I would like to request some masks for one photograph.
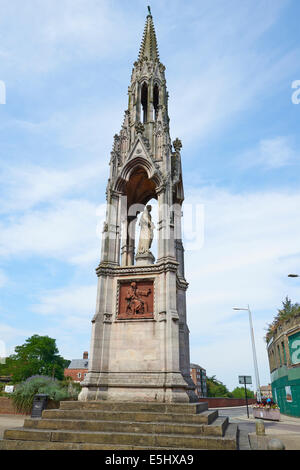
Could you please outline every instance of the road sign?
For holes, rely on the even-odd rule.
[[[239,384],[243,384],[245,389],[245,398],[247,409],[247,415],[249,419],[249,411],[248,406],[247,391],[246,384],[252,384],[252,377],[250,376],[239,376]]]
[[[250,376],[239,376],[239,384],[252,384],[252,377]]]

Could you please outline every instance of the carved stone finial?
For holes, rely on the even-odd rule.
[[[143,134],[143,133],[145,129],[144,125],[141,122],[137,122],[135,125],[135,129],[138,135],[139,134]]]
[[[174,148],[176,152],[180,152],[180,151],[182,148],[182,144],[181,139],[180,141],[177,137],[176,139],[173,143]]]

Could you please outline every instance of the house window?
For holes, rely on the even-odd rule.
[[[77,376],[79,378],[81,378],[81,373],[78,373]]]

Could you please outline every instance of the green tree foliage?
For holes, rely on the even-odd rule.
[[[216,375],[211,377],[207,377],[207,396],[210,397],[225,397],[230,398],[233,396],[232,395],[224,384],[220,381],[216,379]]]
[[[32,337],[28,338],[24,344],[15,348],[15,353],[6,359],[6,363],[0,366],[0,375],[12,375],[12,383],[19,383],[34,375],[40,375],[54,377],[60,380],[62,380],[64,376],[64,369],[69,366],[70,361],[67,361],[60,355],[56,345],[56,340],[46,336],[33,335]]]
[[[300,306],[298,303],[292,304],[291,299],[289,299],[287,295],[285,299],[282,303],[283,305],[281,309],[279,309],[277,314],[274,319],[272,323],[268,325],[266,337],[265,338],[267,342],[269,342],[271,338],[275,335],[277,328],[283,323],[289,319],[294,317],[298,315],[300,315]]]
[[[245,388],[243,387],[236,387],[232,392],[232,393],[233,398],[240,398],[244,399],[245,397]],[[255,398],[254,392],[246,388],[246,393],[248,398]]]

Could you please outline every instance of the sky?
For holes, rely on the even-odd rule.
[[[190,207],[200,208],[199,233],[193,244],[185,232],[185,267],[189,289],[187,293],[187,311],[190,336],[191,361],[197,363],[232,389],[238,386],[238,375],[254,375],[248,316],[246,311],[234,311],[232,307],[250,307],[252,313],[261,385],[271,383],[265,341],[266,329],[287,295],[295,302],[300,300],[300,280],[287,278],[288,273],[300,273],[300,135],[300,89],[300,84],[300,35],[299,26],[300,4],[298,0],[171,0],[152,0],[151,4],[161,60],[166,67],[171,136],[181,138],[187,226]],[[133,63],[137,58],[147,13],[148,0],[0,0],[0,241],[0,355],[9,355],[32,334],[47,335],[56,339],[60,353],[67,359],[80,358],[90,345],[91,321],[95,311],[97,277],[94,271],[100,260],[101,232],[105,206],[105,193],[114,134],[120,131],[127,104],[127,92]]]

